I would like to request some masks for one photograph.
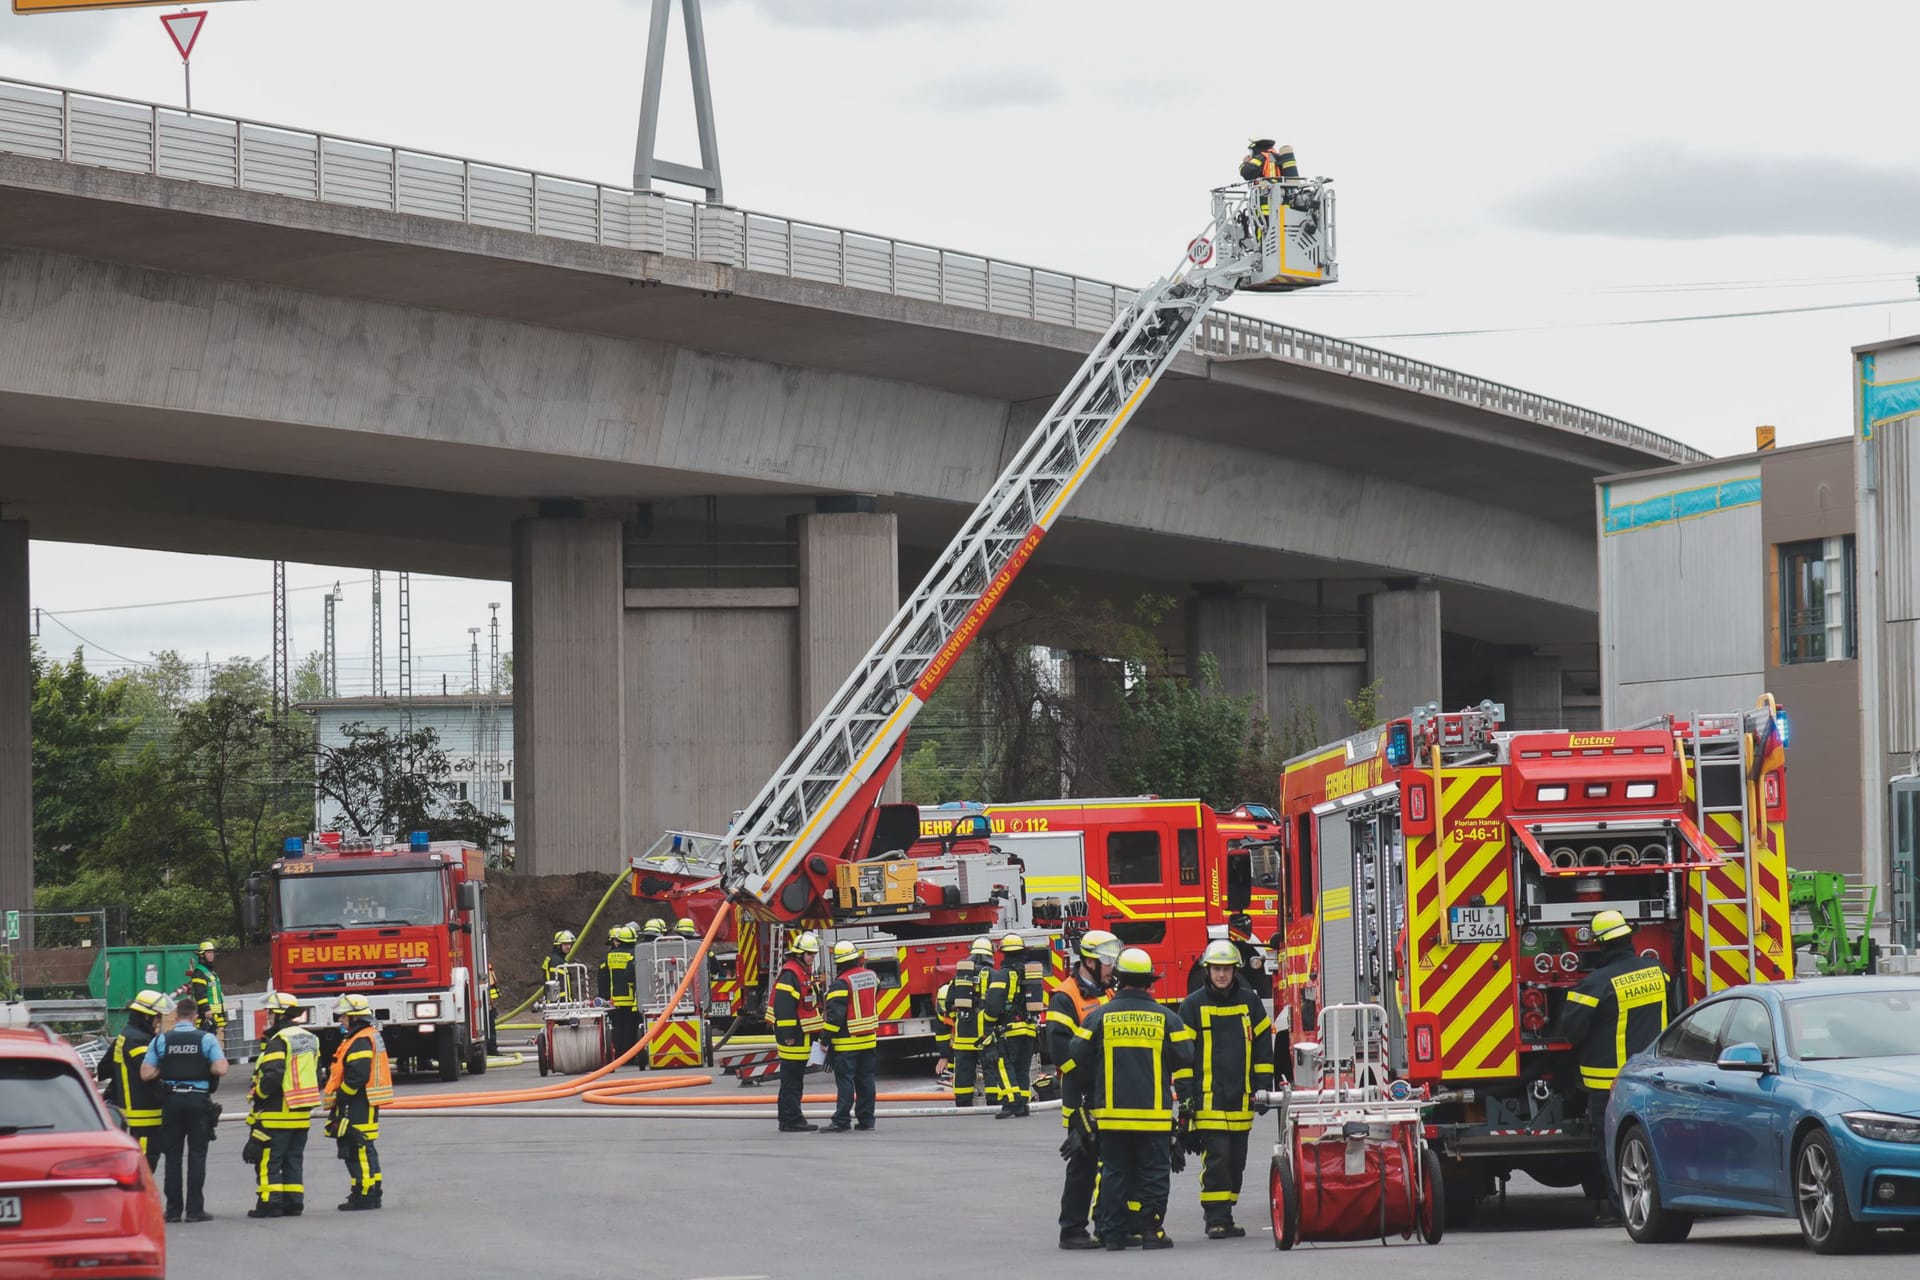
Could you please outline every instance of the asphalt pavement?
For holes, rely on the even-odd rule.
[[[1886,1233],[1874,1254],[1848,1259],[1815,1258],[1787,1220],[1737,1219],[1702,1223],[1686,1245],[1636,1247],[1621,1230],[1587,1227],[1588,1208],[1574,1196],[1515,1180],[1504,1207],[1489,1207],[1476,1230],[1450,1233],[1438,1247],[1406,1242],[1304,1247],[1284,1255],[1273,1250],[1264,1193],[1271,1129],[1258,1133],[1239,1219],[1250,1232],[1242,1241],[1206,1241],[1198,1201],[1198,1160],[1174,1178],[1168,1228],[1178,1247],[1169,1253],[1062,1253],[1056,1250],[1061,1130],[1056,1112],[1021,1119],[885,1119],[873,1133],[778,1135],[771,1120],[683,1118],[642,1109],[606,1108],[587,1118],[546,1114],[572,1104],[523,1104],[513,1117],[386,1115],[380,1146],[388,1190],[380,1212],[342,1214],[346,1173],[316,1123],[307,1160],[308,1212],[300,1219],[249,1221],[253,1172],[240,1161],[241,1132],[229,1123],[212,1149],[206,1196],[214,1222],[170,1227],[170,1275],[195,1279],[405,1276],[407,1280],[635,1275],[649,1280],[951,1277],[978,1280],[1040,1265],[1102,1277],[1189,1274],[1199,1267],[1241,1274],[1311,1266],[1330,1276],[1397,1277],[1416,1266],[1423,1280],[1476,1280],[1545,1265],[1556,1275],[1745,1280],[1757,1271],[1803,1268],[1854,1277],[1913,1276],[1920,1245]],[[532,1086],[540,1082],[532,1068],[519,1066],[453,1085],[405,1083],[404,1095]],[[729,1081],[697,1092],[773,1099],[771,1085],[747,1091]],[[922,1079],[894,1082],[898,1088],[925,1088]]]

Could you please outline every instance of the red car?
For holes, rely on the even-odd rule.
[[[137,1144],[94,1090],[79,1055],[49,1032],[34,1030],[0,1030],[0,1280],[78,1277],[164,1277],[166,1251],[162,1204],[155,1181]]]

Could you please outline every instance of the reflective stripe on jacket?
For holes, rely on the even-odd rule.
[[[811,1013],[809,994],[812,977],[810,969],[802,961],[789,959],[774,980],[770,1004],[777,1054],[781,1060],[805,1062],[810,1057],[811,1047],[807,1026]]]
[[[290,1025],[273,1029],[262,1040],[250,1091],[250,1121],[266,1129],[306,1129],[319,1094],[318,1083],[313,1077],[317,1061],[317,1038],[304,1028]]]
[[[878,977],[862,963],[850,966],[839,973],[826,995],[823,1008],[824,1023],[831,1047],[837,1051],[849,1052],[876,1048],[877,1043],[878,1013]]]
[[[1249,1131],[1253,1124],[1252,1092],[1271,1086],[1273,1067],[1272,1026],[1255,992],[1238,981],[1224,993],[1208,984],[1189,994],[1180,1009],[1181,1018],[1197,1036],[1194,1129]]]
[[[1590,1090],[1609,1091],[1627,1059],[1652,1043],[1667,1026],[1670,981],[1662,966],[1625,949],[1587,975],[1567,996],[1560,1015],[1559,1034],[1576,1045],[1582,1084]]]
[[[1084,1027],[1077,1029],[1070,1059],[1072,1070],[1062,1072],[1063,1106],[1089,1109],[1095,1122],[1104,1130],[1171,1133],[1174,1116],[1168,1089],[1187,1100],[1193,1096],[1192,1052],[1195,1033],[1142,988],[1122,988],[1105,1004],[1091,1012]]]

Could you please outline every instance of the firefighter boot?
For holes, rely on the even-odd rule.
[[[263,1219],[282,1217],[284,1212],[281,1205],[265,1201],[257,1201],[256,1205],[247,1212],[246,1216],[251,1219]]]
[[[1237,1225],[1229,1218],[1210,1223],[1206,1227],[1206,1235],[1209,1240],[1244,1238],[1246,1234],[1245,1228]]]
[[[384,1184],[376,1184],[367,1197],[371,1209],[377,1210],[383,1207]]]
[[[993,1118],[1011,1118],[1020,1114],[1016,1103],[1009,1101],[1002,1104],[1002,1105]]]
[[[339,1211],[359,1211],[373,1208],[370,1198],[357,1190],[350,1192],[347,1199],[336,1206]]]
[[[1059,1247],[1064,1250],[1090,1250],[1102,1248],[1101,1243],[1092,1237],[1086,1227],[1062,1229],[1059,1239]]]
[[[1160,1250],[1174,1247],[1175,1242],[1166,1234],[1160,1219],[1154,1218],[1147,1221],[1141,1245],[1144,1250]]]

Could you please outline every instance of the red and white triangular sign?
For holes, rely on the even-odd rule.
[[[161,15],[160,19],[184,61],[188,60],[207,15],[207,11],[184,11],[176,14]]]

